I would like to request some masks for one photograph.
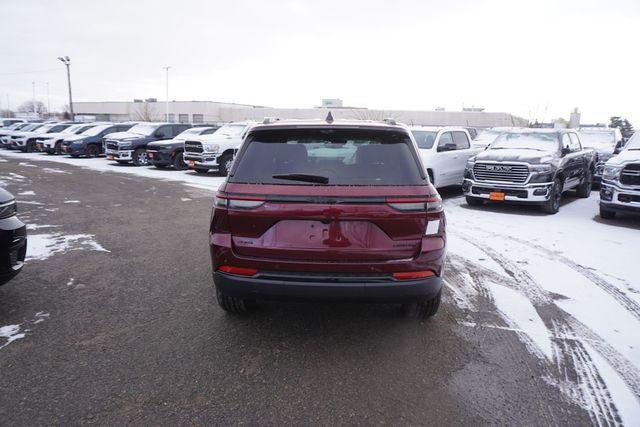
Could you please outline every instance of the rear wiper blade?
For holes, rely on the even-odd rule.
[[[290,174],[281,174],[273,175],[272,178],[279,179],[308,182],[324,184],[328,184],[330,178],[323,176],[307,174],[300,174],[292,173]]]

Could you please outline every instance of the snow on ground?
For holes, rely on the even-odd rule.
[[[0,153],[0,158],[25,160],[34,161],[46,161],[78,166],[87,169],[103,172],[121,173],[156,179],[181,182],[193,187],[212,191],[216,191],[218,187],[222,184],[225,178],[217,175],[211,172],[205,175],[199,174],[194,171],[176,171],[170,168],[166,169],[158,169],[154,167],[136,167],[132,165],[121,165],[112,161],[108,161],[104,158],[73,158],[66,156],[50,156],[39,153],[23,153],[18,151],[2,150]],[[51,168],[43,168],[42,170],[49,173],[55,173],[66,172],[59,169]],[[0,174],[0,186],[3,180],[10,181],[15,181],[15,179],[6,178]]]
[[[49,318],[50,314],[43,312],[36,313],[34,318],[24,323],[8,325],[0,327],[0,349],[2,349],[15,341],[25,338],[31,330],[26,327],[25,326],[38,324]]]
[[[598,199],[595,191],[589,199],[578,199],[568,195],[559,213],[552,216],[541,214],[535,207],[487,205],[477,208],[468,207],[461,196],[444,201],[448,224],[449,269],[446,284],[452,291],[454,301],[467,314],[459,323],[469,327],[502,327],[482,322],[482,313],[473,311],[481,298],[490,298],[506,322],[548,369],[548,381],[557,386],[571,399],[589,411],[596,424],[619,424],[640,419],[640,282],[637,278],[637,249],[640,245],[640,221],[631,217],[605,222],[598,217]]]
[[[18,195],[23,196],[31,195],[35,195],[35,192],[33,191],[21,191],[23,192],[19,192]]]
[[[547,370],[546,380],[560,389],[567,397],[588,410],[595,424],[634,424],[640,417],[640,283],[637,278],[637,249],[640,245],[640,222],[634,219],[603,221],[598,216],[597,192],[588,199],[567,198],[559,213],[553,216],[545,215],[533,207],[488,205],[471,209],[460,196],[444,200],[448,223],[448,268],[445,280],[449,295],[460,308],[461,318],[457,320],[461,326],[473,328],[497,328],[514,331]],[[191,171],[158,170],[152,167],[123,166],[103,159],[76,159],[65,157],[2,151],[0,158],[63,163],[97,171],[129,174],[149,178],[181,182],[189,186],[215,191],[224,179],[213,174],[201,175]],[[30,236],[30,259],[50,256],[57,252],[82,248],[104,250],[89,234],[67,235],[52,233]],[[486,301],[495,306],[505,324],[487,323],[483,305]],[[26,177],[16,174],[0,175],[0,183],[23,183]],[[21,332],[10,328],[11,336]]]
[[[88,234],[81,234],[67,235],[60,233],[49,233],[47,234],[29,234],[27,248],[26,261],[47,259],[57,253],[64,253],[73,250],[79,250],[86,249],[95,251],[110,252],[94,240],[94,235]]]

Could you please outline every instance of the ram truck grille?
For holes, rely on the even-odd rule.
[[[623,168],[620,175],[620,183],[624,185],[640,186],[640,164],[630,164]]]
[[[474,176],[476,180],[481,181],[501,182],[510,183],[525,183],[529,175],[529,170],[527,166],[518,164],[488,163],[475,163],[473,170]]]
[[[203,152],[203,148],[202,143],[201,143],[197,141],[185,141],[185,152],[188,153],[198,153],[198,154]]]

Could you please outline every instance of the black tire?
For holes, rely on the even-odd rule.
[[[129,163],[128,161],[118,160],[116,160],[117,163],[123,165],[125,165]]]
[[[149,161],[146,150],[145,148],[139,148],[134,151],[133,158],[133,162],[135,166],[147,166],[149,165]]]
[[[69,155],[73,158],[79,158],[79,155],[77,154],[71,154]]]
[[[613,210],[608,209],[604,207],[600,206],[600,217],[603,219],[614,219],[616,215],[616,212]]]
[[[87,157],[98,157],[100,154],[100,149],[97,145],[91,144],[89,145],[88,145],[86,149],[86,153]]]
[[[246,300],[234,297],[227,296],[223,294],[216,288],[216,298],[219,306],[225,311],[234,314],[243,314],[251,312],[255,310],[256,306],[255,301],[251,300]]]
[[[63,142],[59,141],[55,143],[53,154],[57,155],[61,155],[62,153],[62,143]]]
[[[484,200],[477,198],[466,196],[465,198],[468,205],[471,206],[479,206],[483,204],[484,202]]]
[[[548,214],[556,214],[559,210],[562,193],[562,183],[560,179],[556,178],[552,187],[550,196],[548,200],[542,204],[542,211]]]
[[[35,143],[32,141],[27,141],[25,147],[25,152],[30,153],[32,153],[34,150],[35,152]]]
[[[580,185],[576,188],[577,196],[581,198],[587,198],[590,196],[593,186],[593,175],[591,170],[587,170]]]
[[[229,172],[233,159],[233,155],[231,154],[225,154],[220,157],[218,161],[219,167],[219,174],[223,176],[227,176]]]
[[[437,312],[439,308],[441,300],[441,290],[435,297],[421,301],[403,305],[403,308],[405,315],[421,320],[429,318],[434,316]]]
[[[196,169],[194,169],[197,173],[201,174],[205,174],[209,172],[209,169],[194,168]]]
[[[188,169],[188,167],[184,161],[182,152],[179,152],[175,154],[173,161],[173,165],[174,169],[179,170],[184,170]]]
[[[167,165],[165,164],[153,163],[153,166],[158,169],[166,169]]]

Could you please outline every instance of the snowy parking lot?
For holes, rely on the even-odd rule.
[[[458,190],[447,189],[442,192],[448,224],[448,258],[444,304],[449,310],[421,326],[422,335],[440,327],[480,336],[497,332],[514,336],[526,350],[526,361],[522,362],[540,381],[555,390],[566,405],[584,412],[595,425],[636,425],[640,418],[640,287],[637,249],[640,245],[640,223],[637,218],[623,216],[610,222],[598,217],[598,193],[594,191],[588,200],[566,195],[558,215],[546,215],[531,207],[500,205],[468,206]],[[80,159],[3,151],[0,155],[0,182],[17,196],[22,216],[29,229],[28,265],[17,279],[0,289],[0,295],[35,291],[27,285],[36,279],[32,270],[40,263],[57,261],[58,273],[65,277],[62,287],[86,292],[93,265],[83,269],[87,277],[80,279],[74,262],[64,262],[67,255],[90,251],[92,257],[105,257],[98,266],[108,266],[124,247],[149,251],[144,240],[111,240],[92,228],[95,222],[118,228],[123,236],[134,235],[133,224],[122,223],[127,216],[137,216],[135,226],[152,238],[152,227],[143,220],[152,208],[143,198],[162,198],[167,206],[179,204],[186,207],[199,196],[201,205],[210,205],[211,197],[224,178],[210,174],[115,165],[103,159]],[[10,312],[3,314],[0,326],[0,360],[10,350],[17,358],[42,339],[37,324],[56,324],[55,301],[48,306],[20,318]],[[107,194],[108,190],[97,185],[85,189],[74,175],[88,173],[113,181],[113,195],[120,177],[127,178],[120,183],[123,192],[141,182],[135,199],[103,201],[104,218],[81,218],[87,192]],[[196,196],[164,194],[151,184],[152,180],[185,186]],[[49,218],[64,209],[72,209],[75,231]],[[55,198],[42,199],[43,189],[35,183],[44,180],[52,184],[64,180]],[[187,277],[183,252],[177,251],[170,267],[178,276]],[[254,357],[248,368],[264,373],[279,368]],[[104,310],[106,316],[121,316],[109,301],[90,310]],[[162,279],[152,271],[144,273],[150,283]],[[199,211],[199,222],[206,224],[208,211]],[[562,418],[554,414],[550,423],[561,423]],[[365,382],[376,388],[375,378],[367,378]],[[134,334],[144,340],[143,327]],[[200,241],[198,245],[206,260],[206,250]],[[522,423],[517,414],[510,420]],[[186,222],[178,218],[175,228]],[[444,323],[450,313],[452,324]],[[524,394],[513,399],[527,400]],[[205,228],[196,231],[206,236]],[[154,204],[153,215],[159,215]]]

